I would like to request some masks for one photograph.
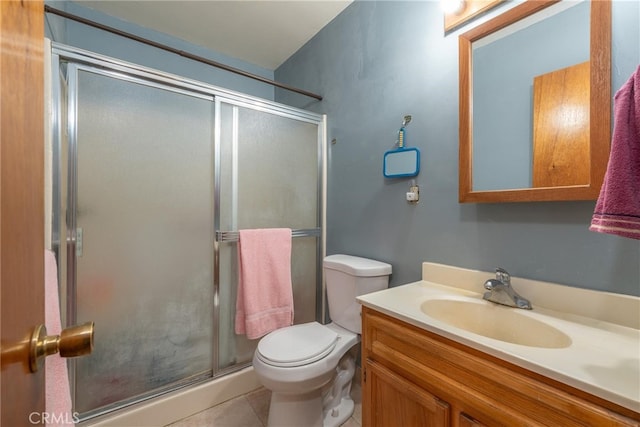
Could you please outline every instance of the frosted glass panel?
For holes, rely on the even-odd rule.
[[[283,227],[295,229],[319,228],[318,207],[320,190],[318,168],[318,125],[245,108],[240,108],[238,131],[238,229]],[[317,238],[293,238],[292,249],[292,277],[294,300],[294,324],[316,320]]]
[[[319,226],[318,219],[318,124],[312,124],[249,109],[239,108],[238,157],[238,229],[268,227],[313,228]]]
[[[193,377],[212,375],[213,323],[213,103],[209,100],[83,71],[78,72],[77,163],[78,177],[77,226],[82,232],[82,250],[77,259],[77,322],[95,320],[95,350],[91,356],[77,360],[75,410],[82,413],[126,399],[152,392]]]
[[[318,125],[247,108],[221,104],[220,226],[221,230],[282,227],[296,229],[319,228],[319,171]],[[220,340],[219,365],[222,368],[251,360],[257,341],[234,333],[234,324],[237,276],[237,244],[233,242],[220,244]],[[318,239],[314,237],[299,237],[292,240],[292,276],[294,300],[295,324],[316,320],[316,308]]]
[[[234,329],[237,274],[237,243],[226,243],[220,247],[220,275],[221,279],[220,296],[220,337],[219,368],[224,369],[239,363],[249,363],[259,340],[249,340],[243,335],[235,335]],[[292,246],[292,279],[294,299],[294,324],[310,322],[316,320],[316,288],[317,242],[315,237],[301,237],[293,239]]]

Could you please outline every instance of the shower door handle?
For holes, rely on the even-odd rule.
[[[45,357],[54,354],[59,353],[61,357],[76,357],[90,354],[94,346],[94,322],[89,322],[82,324],[69,327],[62,330],[61,335],[47,335],[46,326],[40,325],[35,328],[31,336],[29,354],[29,365],[31,372],[37,372],[42,366]]]
[[[79,227],[77,228],[76,229],[76,235],[75,239],[76,247],[76,257],[82,257],[83,255],[83,228]]]

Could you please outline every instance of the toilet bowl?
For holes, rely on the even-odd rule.
[[[355,296],[387,288],[391,268],[389,264],[347,255],[333,255],[325,258],[323,265],[326,281],[329,313],[333,321],[326,325],[314,322],[290,326],[272,332],[261,339],[253,357],[254,370],[262,385],[272,392],[268,422],[268,426],[323,427],[332,427],[341,425],[353,414],[354,404],[349,395],[356,364],[354,350],[360,341],[361,326],[360,321],[360,305],[355,301]]]

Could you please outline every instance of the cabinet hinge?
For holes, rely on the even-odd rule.
[[[367,372],[366,369],[363,369],[363,383],[366,383],[367,376]]]

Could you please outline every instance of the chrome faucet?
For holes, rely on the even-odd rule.
[[[531,310],[532,308],[531,303],[526,299],[521,297],[512,287],[510,281],[510,274],[505,270],[499,267],[495,269],[496,275],[496,279],[490,279],[485,282],[484,287],[488,292],[484,293],[483,298],[488,301],[512,307]]]

